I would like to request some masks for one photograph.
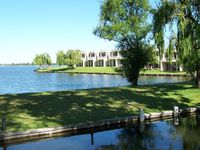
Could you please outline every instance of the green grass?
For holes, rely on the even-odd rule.
[[[70,69],[66,67],[63,67],[59,68],[48,68],[40,69],[39,72],[56,72],[60,73],[58,72],[74,73],[99,73],[114,74],[120,74],[120,73],[117,68],[113,67],[77,67],[73,69]]]
[[[79,67],[72,69],[68,70],[68,72],[72,72],[73,74],[73,72],[88,73],[108,73],[115,74],[119,74],[119,72],[117,72],[117,69],[113,67]]]
[[[70,69],[66,67],[57,67],[55,68],[47,68],[39,69],[38,72],[56,72],[60,73],[58,72],[73,73],[95,73],[99,74],[103,73],[108,74],[121,74],[120,69],[113,67],[77,67],[73,69]],[[162,71],[155,69],[151,69],[153,70],[143,70],[139,73],[142,74],[186,74],[186,72],[172,71]]]
[[[0,113],[3,114],[3,113],[7,114],[8,128],[9,131],[21,131],[31,129],[49,127],[61,126],[71,124],[81,123],[85,123],[89,121],[94,121],[111,118],[129,116],[138,113],[138,107],[144,108],[145,112],[154,112],[166,110],[171,110],[175,104],[181,108],[185,108],[191,106],[195,106],[200,105],[200,89],[198,89],[189,84],[172,84],[166,85],[162,85],[130,87],[130,86],[111,88],[96,89],[71,91],[53,92],[32,93],[24,94],[0,95]]]
[[[151,69],[153,70],[144,70],[139,73],[144,74],[186,74],[186,72],[174,71],[163,71],[155,69]]]

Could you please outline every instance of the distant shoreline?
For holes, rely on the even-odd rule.
[[[15,66],[32,66],[37,67],[37,65],[29,64],[0,64],[0,67],[8,67],[12,66],[10,67]]]

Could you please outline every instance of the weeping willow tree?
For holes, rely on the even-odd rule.
[[[47,53],[43,53],[41,54],[37,54],[34,59],[34,61],[33,59],[34,64],[39,65],[41,67],[43,65],[51,65],[52,63],[50,55]]]
[[[151,8],[147,0],[104,0],[101,7],[100,21],[98,27],[95,29],[94,34],[102,38],[117,42],[118,43],[118,47],[121,51],[121,55],[123,56],[122,65],[122,69],[125,75],[128,79],[133,85],[137,85],[139,74],[140,69],[146,65],[152,60],[153,54],[153,48],[149,45],[148,38],[148,34],[152,28],[148,21],[149,12]]]
[[[68,50],[65,56],[65,64],[69,66],[70,68],[74,68],[75,66],[76,65],[77,65],[82,62],[81,59],[81,51],[79,50]]]
[[[175,49],[177,51],[179,61],[183,64],[185,70],[189,72],[194,75],[196,85],[200,88],[200,4],[199,0],[162,0],[160,4],[154,13],[154,17],[153,21],[154,21],[153,33],[156,45],[160,52],[161,57],[164,52],[165,44],[166,31],[165,31],[168,25],[170,27],[168,33],[170,33],[169,44],[168,49],[169,53],[173,53]]]

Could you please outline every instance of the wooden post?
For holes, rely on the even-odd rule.
[[[145,129],[145,123],[144,122],[140,122],[139,129],[141,133],[143,133]]]
[[[91,145],[94,145],[94,133],[92,128],[91,131]]]
[[[144,122],[145,118],[144,112],[142,108],[139,108],[139,130],[141,133],[145,130],[145,126]]]
[[[141,107],[139,110],[139,120],[140,122],[144,122],[145,118],[143,109]]]
[[[173,121],[174,125],[179,125],[179,110],[178,106],[174,106],[173,119]]]
[[[179,114],[179,110],[178,106],[174,106],[174,111],[173,115],[176,116],[180,115]]]

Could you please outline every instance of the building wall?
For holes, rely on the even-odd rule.
[[[124,58],[120,55],[119,51],[91,51],[89,52],[81,52],[81,56],[82,62],[77,66],[88,67],[121,67],[121,60]],[[169,61],[166,51],[160,59],[158,51],[156,52],[157,56],[157,63],[155,64],[149,65],[145,67],[148,68],[158,68],[163,71],[166,70],[170,70],[183,71],[183,67],[177,64],[177,56],[176,51],[171,61]]]
[[[92,52],[81,52],[81,56],[82,62],[79,66],[86,67],[120,67],[121,65],[120,61],[122,58],[122,57],[119,52],[120,51],[102,51],[96,52],[90,51]]]
[[[183,71],[183,67],[180,65],[179,65],[177,61],[178,57],[177,52],[175,51],[173,56],[172,57],[170,61],[169,58],[166,51],[165,51],[162,56],[161,59],[158,55],[157,57],[159,64],[159,66],[160,70],[165,71],[165,70],[174,71]]]

